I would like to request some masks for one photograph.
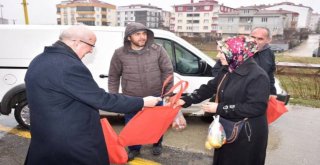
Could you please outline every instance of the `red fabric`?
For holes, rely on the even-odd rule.
[[[285,108],[285,103],[277,100],[276,98],[272,97],[269,99],[267,111],[267,118],[268,124],[270,124],[280,117],[282,114],[288,111],[286,107]]]
[[[109,159],[110,163],[115,164],[123,164],[127,163],[128,157],[127,153],[124,147],[122,146],[118,143],[118,136],[116,132],[115,132],[106,118],[104,118],[100,120],[107,147],[108,151]]]
[[[180,86],[178,93],[170,98],[170,103],[165,106],[158,106],[150,108],[145,108],[134,116],[127,124],[123,129],[119,135],[119,143],[124,146],[138,145],[149,144],[157,143],[160,138],[166,131],[170,125],[181,108],[182,107],[173,107],[174,103],[180,99],[181,95],[188,85],[188,83],[184,81],[180,81],[180,82],[176,84],[172,87],[168,93],[175,90],[176,88]]]

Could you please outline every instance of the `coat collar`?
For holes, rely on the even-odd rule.
[[[57,53],[64,54],[73,58],[77,59],[81,61],[81,60],[75,52],[67,45],[61,41],[59,41],[55,42],[52,46],[45,47],[45,51],[48,52],[52,52]]]

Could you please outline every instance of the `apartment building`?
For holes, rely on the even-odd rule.
[[[99,1],[100,0],[67,0],[65,1],[60,2],[62,3],[56,5],[58,17],[57,20],[57,24],[60,25],[72,25],[82,23],[86,25],[97,26],[115,26],[117,25],[116,14],[116,6],[114,5]]]
[[[310,23],[310,27],[309,25],[311,31],[314,32],[316,32],[318,30],[319,32],[320,28],[319,26],[320,24],[320,14],[318,13],[313,13],[311,17]]]
[[[199,2],[195,2],[191,0],[191,2],[187,4],[178,5],[174,6],[174,11],[172,15],[171,20],[170,30],[174,32],[179,36],[198,37],[196,36],[202,37],[213,36],[217,35],[218,27],[218,14],[221,13],[234,11],[235,9],[222,5],[218,5],[218,1],[212,0],[200,0]]]
[[[160,21],[160,26],[159,28],[161,29],[168,30],[169,32],[170,28],[171,12],[167,11],[165,11],[163,10],[161,14],[161,19],[160,17],[161,23]]]
[[[265,10],[254,7],[242,7],[237,9],[237,11],[219,14],[219,28],[218,33],[230,36],[235,35],[243,34],[244,35],[248,35],[254,27],[265,27],[269,28],[273,36],[282,36],[284,33],[284,29],[293,29],[297,28],[297,24],[299,16],[299,13],[290,11],[282,10]]]
[[[150,28],[159,28],[161,25],[161,19],[162,9],[155,6],[150,5],[152,4],[147,5],[139,4],[131,4],[133,5],[125,6],[119,6],[117,10],[117,25],[120,26],[125,26],[130,23],[133,22],[137,22],[141,23]]]
[[[9,23],[8,19],[2,18],[0,18],[0,24],[9,24]]]
[[[289,2],[280,2],[282,3],[271,4],[273,5],[268,5],[260,6],[264,9],[269,10],[280,10],[280,9],[294,12],[299,13],[299,19],[297,24],[297,28],[306,28],[310,29],[310,23],[313,10],[311,7],[302,5],[303,4],[297,4],[299,5]]]

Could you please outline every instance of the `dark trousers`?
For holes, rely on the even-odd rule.
[[[125,123],[126,124],[135,116],[137,112],[136,113],[132,113],[126,114],[124,115]],[[132,146],[128,146],[128,147],[130,151],[135,150],[139,150],[141,149],[141,145],[136,145]],[[153,144],[155,146],[156,146],[161,144],[163,139],[163,137],[162,135],[158,142]],[[158,103],[157,106],[163,105],[163,102],[162,101]]]

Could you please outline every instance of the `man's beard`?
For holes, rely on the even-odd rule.
[[[142,48],[143,47],[146,45],[146,39],[144,42],[140,41],[136,42],[137,41],[131,41],[131,44],[135,45],[134,46]]]

